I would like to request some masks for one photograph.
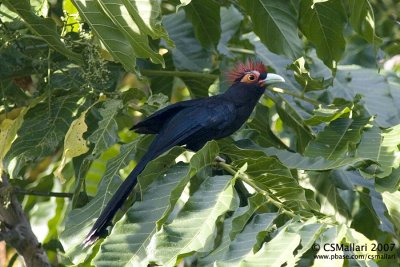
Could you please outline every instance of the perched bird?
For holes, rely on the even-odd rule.
[[[285,81],[281,76],[271,73],[267,73],[265,65],[250,61],[245,64],[240,63],[227,75],[232,85],[224,93],[210,97],[179,102],[166,107],[156,112],[131,128],[138,133],[145,134],[157,134],[147,152],[117,190],[102,212],[85,239],[85,244],[90,244],[97,240],[104,231],[118,210],[123,204],[137,183],[137,178],[149,162],[175,146],[185,145],[188,150],[196,151],[203,147],[207,141],[223,138],[230,135],[240,128],[248,118],[268,85]]]

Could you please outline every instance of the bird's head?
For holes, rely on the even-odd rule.
[[[241,83],[251,85],[257,85],[260,87],[265,87],[272,84],[278,83],[285,82],[284,78],[276,74],[272,73],[268,73],[266,68],[264,64],[260,62],[248,61],[245,63],[238,63],[233,70],[228,73],[228,77],[229,81],[233,84],[237,83]]]

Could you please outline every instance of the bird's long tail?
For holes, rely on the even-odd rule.
[[[84,245],[89,245],[95,242],[99,237],[105,230],[110,222],[113,218],[116,213],[123,204],[137,183],[137,178],[139,174],[143,171],[146,166],[148,162],[157,157],[160,153],[149,153],[145,154],[132,171],[119,187],[112,197],[109,201],[107,205],[103,210],[86,237],[84,241]]]

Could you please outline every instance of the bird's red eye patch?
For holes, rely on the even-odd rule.
[[[264,64],[260,62],[256,62],[251,60],[249,60],[245,63],[238,63],[231,71],[227,73],[227,79],[232,83],[238,80],[239,79],[243,80],[244,76],[248,73],[253,72],[251,71],[256,71],[261,74],[262,73],[266,73],[266,68]],[[255,78],[258,79],[258,77]]]

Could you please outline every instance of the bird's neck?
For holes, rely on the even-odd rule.
[[[223,97],[236,105],[240,106],[243,105],[251,105],[255,106],[260,98],[263,94],[265,90],[265,89],[256,85],[251,85],[239,83],[232,85],[223,95]]]

